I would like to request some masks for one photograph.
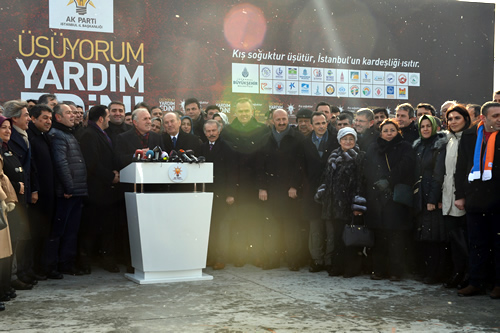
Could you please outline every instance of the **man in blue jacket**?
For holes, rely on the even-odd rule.
[[[55,121],[49,133],[53,155],[53,162],[56,173],[56,211],[47,248],[47,270],[49,278],[62,278],[61,274],[80,275],[83,274],[75,268],[77,248],[77,242],[82,210],[83,199],[87,194],[87,178],[86,165],[79,145],[73,133],[74,114],[69,106],[65,104],[58,104],[54,109]]]

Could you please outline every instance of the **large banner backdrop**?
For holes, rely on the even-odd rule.
[[[143,100],[151,105],[159,105],[165,110],[182,109],[185,98],[197,97],[203,105],[217,104],[228,114],[237,97],[248,96],[256,102],[259,118],[270,109],[283,108],[293,114],[301,107],[313,107],[318,101],[326,101],[348,111],[362,107],[388,107],[391,111],[399,103],[429,102],[438,108],[446,99],[456,99],[461,102],[481,104],[491,99],[493,74],[494,5],[452,1],[371,1],[367,0],[265,1],[251,1],[219,0],[215,1],[125,0],[3,0],[0,15],[0,31],[1,59],[0,102],[18,98],[37,99],[41,93],[55,93],[59,100],[72,100],[81,105],[107,104],[112,100],[122,100],[130,111],[132,105]]]

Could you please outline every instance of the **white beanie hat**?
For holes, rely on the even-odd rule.
[[[353,135],[356,141],[357,141],[357,134],[355,130],[351,127],[345,127],[341,129],[340,129],[337,135],[338,142],[340,143],[341,138],[349,134]]]

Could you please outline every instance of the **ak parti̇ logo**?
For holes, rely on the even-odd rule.
[[[87,12],[87,6],[90,5],[95,8],[96,8],[92,1],[90,0],[70,0],[67,6],[72,5],[70,4],[75,3],[76,7],[76,12],[80,15],[85,15]]]

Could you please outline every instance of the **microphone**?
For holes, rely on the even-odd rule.
[[[154,154],[153,150],[148,150],[146,153],[145,160],[150,161],[152,161]]]
[[[181,157],[183,161],[190,163],[193,163],[193,161],[186,153],[183,149],[180,149],[179,152]]]
[[[168,154],[164,151],[162,151],[161,154],[160,159],[161,157],[161,161],[168,161],[169,159]]]
[[[198,163],[202,163],[206,162],[206,158],[203,156],[199,156],[198,159]]]
[[[134,155],[134,159],[135,157],[137,161],[139,161],[144,157],[144,153],[143,150],[139,149],[137,149]]]
[[[199,161],[197,157],[195,156],[193,151],[191,150],[186,150],[186,153],[189,157],[190,158],[196,163],[199,163]]]
[[[162,150],[161,149],[159,146],[157,146],[152,150],[154,155],[153,156],[153,161],[160,161]]]
[[[182,162],[181,158],[178,155],[177,151],[173,150],[170,152],[169,161],[174,162]]]

